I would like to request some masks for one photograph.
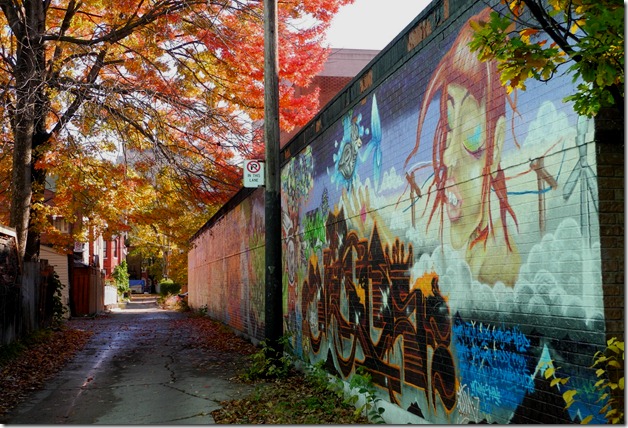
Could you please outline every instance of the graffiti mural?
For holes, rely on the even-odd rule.
[[[349,377],[358,363],[367,370],[378,385],[386,385],[392,402],[396,402],[403,383],[423,391],[426,399],[435,407],[437,396],[446,409],[451,410],[455,402],[455,370],[450,349],[451,331],[448,306],[439,291],[437,275],[426,275],[410,286],[408,274],[413,257],[412,247],[405,249],[404,244],[397,240],[392,247],[383,247],[376,227],[369,241],[348,230],[342,212],[330,214],[327,221],[328,235],[336,235],[329,248],[324,249],[320,268],[315,257],[310,260],[307,279],[303,283],[301,310],[306,320],[303,328],[305,340],[314,355],[326,357],[328,347],[323,342],[334,344],[329,349],[342,376]]]
[[[294,156],[282,170],[282,196],[285,330],[292,333],[296,353],[309,362],[322,361],[339,376],[348,380],[359,368],[367,371],[384,399],[433,423],[573,423],[592,413],[600,423],[598,396],[592,387],[596,375],[588,368],[592,355],[605,343],[593,127],[586,118],[577,117],[569,104],[561,100],[575,88],[569,77],[558,77],[545,84],[531,82],[527,91],[509,95],[501,85],[496,63],[480,63],[467,47],[472,33],[468,21],[486,18],[487,10],[476,9],[442,44],[429,44],[346,112],[334,125],[320,134],[305,150]],[[562,376],[571,377],[582,398],[578,405],[565,410],[561,387],[544,376],[550,365]]]

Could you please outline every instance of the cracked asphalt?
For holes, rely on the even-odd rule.
[[[155,296],[134,297],[125,309],[116,309],[106,316],[90,320],[71,320],[72,326],[81,328],[81,322],[90,322],[96,331],[87,344],[58,374],[9,414],[4,424],[96,424],[119,425],[146,424],[152,425],[167,424],[214,424],[211,412],[220,408],[220,401],[238,398],[252,391],[252,386],[229,381],[235,376],[239,363],[236,356],[192,347],[193,333],[173,329],[172,320],[186,316],[178,312],[158,308]]]

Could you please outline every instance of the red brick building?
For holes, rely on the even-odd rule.
[[[319,98],[319,110],[323,110],[326,104],[332,100],[340,90],[344,88],[380,51],[376,50],[346,49],[331,49],[331,52],[322,71],[318,75],[313,78],[312,82],[308,87],[304,88],[297,87],[295,91],[295,96],[300,96],[311,93],[318,88],[320,89]],[[280,143],[282,148],[300,129],[298,128],[289,133],[282,132],[280,138]]]

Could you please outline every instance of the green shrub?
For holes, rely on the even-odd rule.
[[[126,260],[123,260],[120,264],[115,267],[112,272],[112,276],[114,283],[117,288],[118,294],[122,296],[126,296],[130,295],[129,277],[128,268]]]
[[[260,347],[259,351],[249,356],[250,365],[243,374],[242,377],[245,381],[254,381],[262,379],[278,379],[288,377],[294,366],[294,358],[290,340],[291,335],[284,335],[278,340],[279,344],[284,351],[278,356],[272,357],[276,350],[265,340],[260,342]]]
[[[173,281],[172,279],[165,279],[160,281],[160,295],[165,296],[169,295],[167,294],[174,295],[180,293],[181,289],[181,286]]]
[[[53,293],[52,318],[52,327],[57,328],[61,327],[65,319],[65,314],[69,312],[68,307],[63,304],[62,294],[62,290],[65,286],[61,282],[57,273],[53,271],[53,274],[50,280],[50,286],[54,289]]]
[[[624,424],[624,362],[624,342],[616,337],[613,337],[607,341],[607,347],[602,351],[597,351],[593,357],[593,363],[591,367],[596,369],[596,375],[599,379],[594,386],[599,395],[598,403],[604,404],[599,413],[603,414],[608,424]],[[563,394],[567,409],[578,400],[578,390],[571,388],[569,377],[562,377],[556,376],[557,369],[550,367],[545,372],[545,379],[553,378],[550,383],[553,388],[556,384],[567,385],[567,389]],[[587,424],[593,419],[593,415],[589,415],[583,418],[581,424]]]

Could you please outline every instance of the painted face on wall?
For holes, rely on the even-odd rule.
[[[451,243],[454,248],[459,249],[467,245],[470,237],[483,222],[483,216],[481,186],[481,177],[483,168],[486,163],[486,111],[485,104],[480,102],[463,87],[452,83],[447,88],[447,122],[448,126],[446,147],[443,157],[443,163],[447,171],[447,180],[445,184],[447,201],[446,210],[450,223]]]

